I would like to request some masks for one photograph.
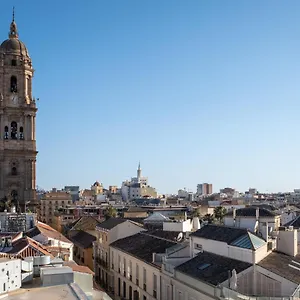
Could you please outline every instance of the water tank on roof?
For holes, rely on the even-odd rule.
[[[34,266],[39,265],[46,265],[50,264],[50,256],[35,256],[34,259]]]

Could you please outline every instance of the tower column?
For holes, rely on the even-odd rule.
[[[1,112],[0,117],[0,124],[1,128],[0,133],[0,139],[3,139],[4,137],[4,126],[3,115]]]

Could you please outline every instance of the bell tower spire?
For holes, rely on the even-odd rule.
[[[17,26],[15,22],[15,10],[13,6],[13,8],[12,21],[10,25],[10,29],[9,36],[10,40],[12,38],[18,38],[18,35]]]
[[[138,181],[140,181],[141,175],[141,170],[140,163],[139,161],[137,172],[137,177]]]

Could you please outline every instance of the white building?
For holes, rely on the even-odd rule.
[[[95,275],[96,281],[106,287],[107,289],[112,290],[114,285],[113,280],[112,273],[109,267],[110,266],[112,257],[110,255],[110,249],[109,251],[110,244],[114,242],[119,239],[136,234],[137,233],[144,230],[142,226],[134,222],[127,219],[115,218],[109,218],[109,219],[101,223],[96,226],[97,236],[97,240],[93,244],[94,265]]]
[[[253,232],[260,233],[265,239],[266,237],[265,228],[267,223],[270,231],[273,230],[278,230],[280,223],[280,215],[276,213],[263,208],[255,207],[247,207],[240,209],[234,209],[226,214],[224,218],[224,225],[233,227],[249,229]]]
[[[122,199],[125,201],[141,198],[145,196],[152,197],[157,197],[157,193],[155,189],[152,187],[148,185],[148,178],[146,177],[142,177],[141,174],[142,171],[139,163],[137,171],[137,176],[131,178],[131,181],[125,181],[122,183],[121,190]]]
[[[20,259],[16,259],[0,258],[0,294],[2,294],[16,290],[20,288],[22,283],[21,272],[21,261]]]

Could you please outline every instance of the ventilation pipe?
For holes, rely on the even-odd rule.
[[[258,222],[259,218],[259,207],[257,207],[256,210],[256,219]]]

